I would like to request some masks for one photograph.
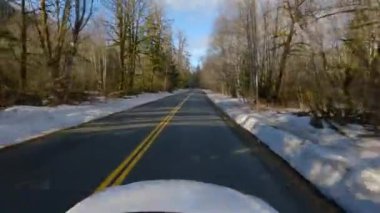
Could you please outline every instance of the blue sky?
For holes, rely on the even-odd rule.
[[[165,10],[168,18],[173,20],[173,24],[174,32],[180,30],[184,32],[187,38],[188,44],[188,50],[191,55],[191,65],[196,66],[199,62],[200,58],[205,54],[207,50],[209,37],[211,34],[213,28],[213,24],[217,14],[218,2],[219,4],[220,0],[155,0],[164,5]]]

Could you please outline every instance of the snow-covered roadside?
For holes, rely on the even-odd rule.
[[[300,117],[288,112],[267,111],[261,112],[252,111],[248,106],[236,99],[206,91],[209,98],[241,126],[251,132],[271,149],[285,160],[302,175],[312,183],[324,194],[328,197],[334,200],[344,209],[349,212],[378,212],[380,208],[380,137],[372,135],[372,133],[357,125],[349,125],[343,129],[346,134],[345,136],[329,128],[317,129],[310,125],[308,116]]]
[[[71,127],[99,118],[122,111],[169,96],[173,94],[178,94],[187,90],[178,90],[173,93],[162,92],[160,93],[146,93],[124,99],[109,99],[105,102],[88,103],[74,106],[72,105],[64,105],[53,107],[14,106],[6,109],[0,112],[0,148],[16,144],[24,141],[30,139],[45,135],[59,130]]]

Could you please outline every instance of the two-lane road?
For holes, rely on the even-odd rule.
[[[109,186],[147,180],[170,179],[182,179],[199,181],[226,186],[262,199],[281,212],[335,212],[339,209],[319,195],[314,189],[283,162],[252,138],[248,138],[223,117],[201,91],[194,90],[186,93],[179,94],[92,122],[80,126],[76,128],[66,130],[14,147],[0,151],[0,212],[64,212],[96,190],[101,190]]]

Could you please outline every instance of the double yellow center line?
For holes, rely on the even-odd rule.
[[[193,94],[189,94],[186,98],[170,111],[168,115],[161,120],[161,121],[149,134],[132,152],[105,180],[97,187],[95,192],[101,191],[108,187],[120,185],[139,161],[163,130],[181,108],[184,104],[191,96]]]

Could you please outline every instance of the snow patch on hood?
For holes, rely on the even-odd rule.
[[[254,212],[261,213],[273,213],[278,212],[261,200],[257,198],[243,194],[239,192],[229,188],[216,185],[197,182],[193,181],[177,180],[158,180],[156,181],[149,181],[139,182],[123,186],[110,188],[105,191],[93,195],[81,202],[68,211],[70,213],[83,213],[87,212],[100,213],[106,212],[110,213],[129,212],[181,212],[210,213],[214,212],[223,213],[245,212],[250,213]]]

